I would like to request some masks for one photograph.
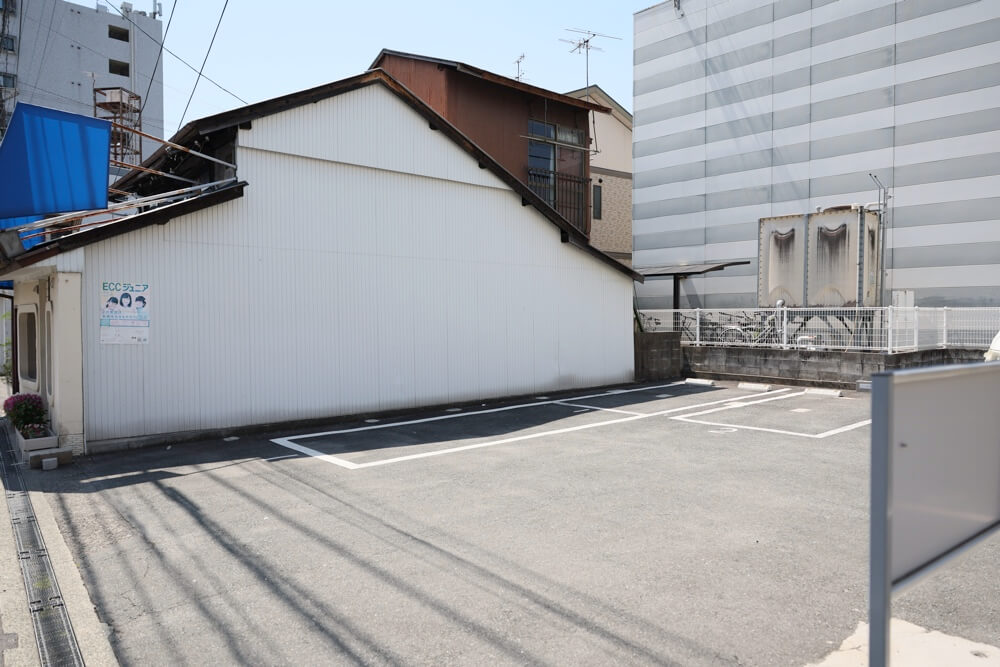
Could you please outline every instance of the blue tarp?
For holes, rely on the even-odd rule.
[[[0,147],[0,229],[15,227],[38,219],[47,214],[106,208],[109,171],[110,122],[103,120],[18,102]],[[34,246],[42,237],[24,242],[26,247]]]

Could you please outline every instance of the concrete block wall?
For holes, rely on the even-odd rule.
[[[682,363],[682,356],[679,332],[636,332],[634,336],[635,350],[635,381],[649,381],[675,379],[681,377]]]
[[[682,351],[682,371],[685,376],[738,380],[767,380],[789,383],[821,386],[854,387],[859,380],[869,380],[873,374],[891,370],[928,366],[981,362],[983,358],[983,350],[964,348],[937,349],[891,354],[849,351],[780,349],[710,346],[683,346]]]

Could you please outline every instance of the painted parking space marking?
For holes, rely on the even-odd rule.
[[[268,462],[286,459],[291,458],[296,458],[299,456],[296,454],[286,454],[288,455],[283,455],[262,459]]]
[[[640,415],[647,414],[637,412],[611,408],[606,408],[563,401],[556,401],[555,404],[570,407],[582,408],[586,410],[601,411],[630,415]]]
[[[717,422],[693,418],[700,416],[768,402],[801,396],[811,392],[801,391],[749,402],[735,403],[731,402],[720,407],[678,416],[671,417],[673,420],[709,426],[766,432],[813,439],[823,439],[835,435],[866,426],[871,425],[871,418],[816,434],[747,425]],[[808,410],[810,409],[799,409],[794,411]]]
[[[354,470],[373,467],[518,442],[616,424],[668,415],[732,402],[732,397],[664,410],[646,414],[636,413],[621,418],[570,427],[527,434],[456,447],[418,453],[362,463],[357,463],[301,445],[295,440],[358,432],[486,414],[537,406],[561,403],[556,400],[496,408],[472,412],[456,413],[406,421],[345,429],[273,439],[271,442],[343,468]],[[677,382],[666,385],[627,390],[616,390],[618,394],[659,389],[685,383]],[[575,401],[610,395],[605,392],[567,399]],[[779,389],[774,394],[791,391],[788,389]],[[777,397],[762,400],[773,400]]]

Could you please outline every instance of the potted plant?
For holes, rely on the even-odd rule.
[[[57,437],[47,425],[47,411],[42,397],[37,394],[25,393],[12,395],[3,404],[4,411],[11,424],[14,428],[19,447],[24,452],[57,447]]]

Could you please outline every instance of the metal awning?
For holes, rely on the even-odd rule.
[[[636,269],[636,271],[646,277],[660,277],[698,275],[713,271],[721,270],[730,266],[751,264],[751,260],[732,261],[700,264],[679,265],[651,268],[644,268]]]
[[[691,275],[699,275],[714,271],[722,270],[730,266],[751,264],[751,260],[736,260],[723,262],[668,266],[651,268],[640,268],[635,270],[646,278],[673,277],[673,310],[679,309],[680,293],[680,281]]]

